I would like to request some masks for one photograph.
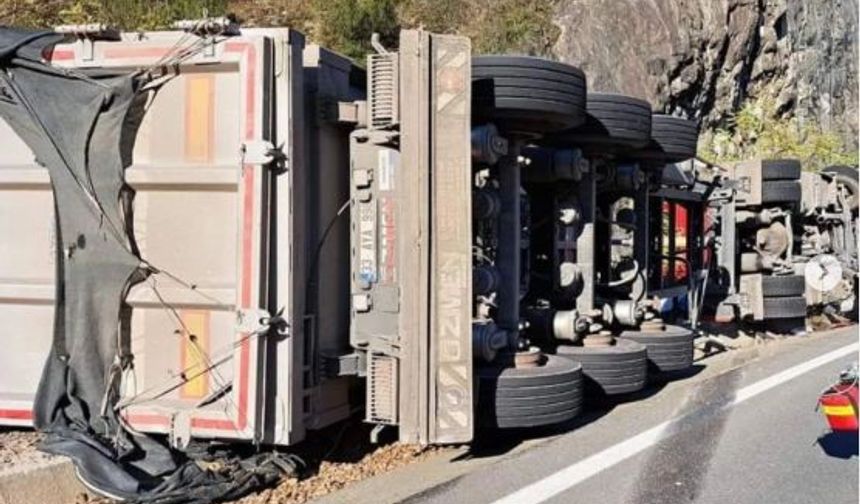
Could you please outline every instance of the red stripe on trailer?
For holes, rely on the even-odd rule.
[[[132,414],[124,415],[125,420],[132,424],[139,425],[168,425],[168,417],[158,414],[134,413]]]
[[[24,420],[33,421],[33,415],[32,410],[26,409],[0,409],[0,418],[3,418],[19,420]]]
[[[254,210],[254,185],[253,168],[249,165],[243,165],[244,200],[243,209],[242,266],[242,282],[240,296],[240,303],[243,308],[251,308],[251,277],[252,271],[253,237],[252,231]],[[225,51],[242,53],[247,65],[246,72],[245,138],[250,141],[254,140],[256,132],[255,123],[255,110],[256,98],[255,94],[256,76],[256,49],[252,44],[230,42],[225,45]],[[237,416],[238,429],[243,430],[247,424],[250,346],[249,334],[242,334],[240,348],[239,402]]]
[[[224,430],[238,430],[244,429],[244,426],[240,426],[231,420],[204,418],[193,418],[191,422],[192,427],[201,429]]]
[[[166,415],[155,413],[134,413],[125,416],[126,420],[133,425],[141,425],[160,426],[167,427],[169,424],[169,419]],[[234,430],[239,427],[231,420],[204,418],[197,418],[191,419],[191,426],[195,428],[221,430]]]
[[[58,61],[67,61],[74,60],[75,54],[73,50],[63,49],[54,49],[52,50],[47,50],[43,55],[44,59],[49,62]]]

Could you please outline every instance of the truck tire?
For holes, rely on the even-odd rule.
[[[779,319],[798,318],[805,317],[807,313],[806,296],[789,296],[787,297],[765,297],[763,300],[763,317],[765,320],[774,319]]]
[[[858,211],[858,203],[860,203],[860,175],[857,168],[843,165],[835,165],[822,169],[823,172],[832,174],[836,180],[837,184],[845,188],[851,196],[850,197],[847,204],[850,210],[854,211]]]
[[[637,152],[637,157],[654,160],[664,163],[675,163],[690,159],[696,156],[699,131],[697,123],[689,119],[654,113],[651,122],[651,141],[648,146]]]
[[[548,355],[541,366],[521,368],[494,366],[486,366],[478,369],[477,413],[479,424],[484,427],[503,428],[531,427],[556,423],[568,420],[576,416],[582,410],[583,390],[582,367],[574,362]]]
[[[761,161],[761,178],[763,181],[778,180],[796,180],[800,179],[801,173],[801,161],[794,159],[770,159]]]
[[[562,63],[534,57],[518,56],[477,56],[472,59],[472,102],[473,118],[477,123],[492,122],[504,133],[524,134],[530,136],[566,130],[583,124],[586,116],[586,75],[578,68]]]
[[[762,292],[764,297],[785,297],[804,296],[806,287],[805,277],[802,275],[787,275],[783,276],[762,276]]]
[[[580,146],[592,151],[597,151],[612,147],[641,148],[647,146],[651,137],[651,106],[647,101],[624,95],[605,93],[589,93],[587,99],[587,116],[584,124],[576,128],[552,136],[541,142],[561,147]]]
[[[645,386],[647,379],[647,348],[639,342],[617,338],[614,345],[602,347],[594,347],[563,345],[557,348],[557,355],[570,359],[582,365],[583,374],[585,378],[585,387],[599,393],[610,395],[629,393],[641,390]]]
[[[802,193],[801,184],[797,181],[792,181],[778,180],[776,181],[770,181],[762,185],[761,194],[761,200],[762,204],[786,203],[797,204],[801,201]]]
[[[623,331],[618,338],[639,342],[647,347],[647,360],[654,371],[661,372],[676,371],[689,368],[693,363],[694,340],[695,336],[692,331],[678,326],[670,325],[665,325],[662,330],[633,330]]]

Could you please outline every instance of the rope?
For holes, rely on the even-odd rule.
[[[266,327],[248,333],[231,343],[218,348],[212,352],[211,363],[197,373],[191,374],[190,371],[200,366],[196,364],[181,369],[178,376],[172,376],[132,396],[121,401],[115,406],[116,411],[133,405],[155,400],[174,390],[188,382],[231,360],[234,355],[234,351],[251,338],[260,336],[267,333],[273,327],[286,322],[281,318],[276,316],[269,319]],[[155,396],[139,399],[140,397],[159,390],[162,386],[168,386],[167,389],[159,391]],[[177,383],[173,383],[177,378],[181,380]]]
[[[209,370],[211,368],[213,377],[220,388],[227,387],[227,382],[214,366],[197,341],[196,336],[190,330],[182,319],[175,307],[167,303],[159,291],[154,279],[150,277],[150,282],[153,291],[156,297],[159,301],[163,309],[173,316],[178,325],[180,325],[188,340],[192,345],[199,360],[204,362]],[[228,395],[229,401],[238,414],[238,408]]]
[[[212,365],[202,369],[199,373],[189,374],[190,370],[196,368],[197,364],[187,367],[180,371],[179,382],[172,385],[168,388],[158,392],[155,396],[138,399],[138,398],[148,393],[157,391],[159,387],[164,386],[166,383],[174,381],[178,376],[173,376],[154,385],[129,398],[119,402],[114,408],[116,410],[124,409],[130,406],[147,402],[157,399],[174,390],[197,377],[202,375],[210,371],[214,367],[222,365],[233,358],[233,351],[251,338],[264,334],[269,330],[268,326],[266,329],[252,332],[247,334],[230,344],[219,348],[215,357],[211,357]],[[273,318],[272,322],[278,322]]]
[[[179,376],[172,376],[160,382],[118,402],[114,407],[114,411],[120,411],[131,406],[137,405],[156,400],[173,391],[192,380],[205,374],[210,371],[210,367],[206,367],[197,372],[191,373],[190,371],[200,365],[195,364],[181,370]],[[220,366],[232,359],[232,352],[212,361],[212,366]],[[178,377],[180,382],[174,382]],[[150,396],[147,394],[155,394]]]
[[[221,300],[198,289],[198,285],[194,283],[189,282],[166,270],[158,268],[146,260],[141,258],[141,265],[148,271],[153,274],[162,275],[182,286],[195,293],[204,299],[213,303],[218,309],[233,309],[233,304],[224,304]]]

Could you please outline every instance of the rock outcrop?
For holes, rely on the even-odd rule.
[[[615,91],[649,99],[657,109],[700,119],[704,128],[725,126],[731,115],[746,99],[764,96],[774,101],[780,114],[795,116],[801,121],[814,121],[824,129],[838,132],[849,148],[857,149],[858,119],[858,0],[559,0],[555,20],[562,31],[553,49],[559,59],[582,67],[588,73],[590,90]]]

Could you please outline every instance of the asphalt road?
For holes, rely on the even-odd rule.
[[[815,405],[820,392],[837,378],[839,371],[859,359],[855,350],[811,369],[804,368],[821,361],[821,356],[858,342],[857,326],[823,336],[765,346],[774,348],[731,363],[727,370],[706,379],[692,380],[693,385],[652,389],[637,401],[602,404],[572,430],[510,456],[498,456],[506,442],[513,445],[522,441],[516,434],[507,439],[497,439],[469,455],[499,459],[476,470],[406,500],[411,503],[490,502],[611,503],[819,503],[858,503],[858,449],[856,436],[833,436]],[[778,375],[793,367],[798,372],[782,381]]]

